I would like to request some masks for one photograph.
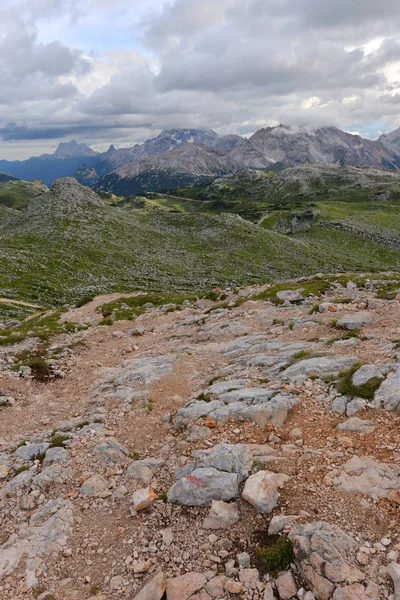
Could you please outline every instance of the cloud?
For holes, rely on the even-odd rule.
[[[69,0],[6,0],[5,16],[0,25],[0,135],[8,139],[41,139],[70,134],[85,141],[131,143],[163,128],[180,126],[211,127],[221,132],[249,133],[260,127],[284,122],[293,125],[356,127],[364,132],[399,125],[400,69],[400,4],[391,0],[352,0],[201,0],[138,0],[134,3],[123,0],[83,0],[79,3]],[[82,31],[87,23],[90,31],[107,30],[107,51],[102,50],[101,39],[90,54],[72,47],[66,42],[42,40],[43,23],[52,22],[54,33],[68,22],[68,33]]]

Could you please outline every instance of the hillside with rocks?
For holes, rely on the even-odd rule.
[[[14,321],[1,325],[25,333],[17,342],[0,345],[1,392],[0,449],[0,597],[5,600],[162,600],[250,599],[255,600],[362,600],[397,599],[400,592],[400,553],[399,354],[400,280],[395,273],[379,275],[320,276],[269,286],[216,290],[206,298],[192,296],[173,298],[115,294],[96,298],[80,306],[50,312],[28,303],[14,301]]]
[[[51,189],[33,198],[19,210],[10,209],[3,211],[0,223],[0,297],[19,299],[43,306],[58,306],[70,302],[75,303],[84,297],[121,291],[145,290],[163,292],[206,292],[216,286],[238,287],[262,282],[275,281],[320,272],[333,273],[339,271],[380,271],[397,269],[400,263],[399,219],[397,201],[359,202],[349,205],[325,203],[318,218],[312,218],[310,227],[288,234],[286,226],[281,227],[281,206],[277,207],[278,227],[270,220],[267,206],[261,204],[260,222],[253,223],[245,212],[248,205],[245,200],[238,214],[225,214],[224,209],[206,212],[203,201],[196,211],[190,212],[190,200],[181,200],[181,211],[164,209],[155,205],[130,211],[108,205],[92,190],[82,186],[73,178],[62,178],[54,183]],[[366,191],[355,186],[356,192],[364,197]]]

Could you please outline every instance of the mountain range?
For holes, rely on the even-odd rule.
[[[374,140],[368,140],[333,127],[314,129],[280,125],[259,130],[248,139],[235,135],[221,136],[211,130],[189,129],[173,129],[162,132],[159,136],[128,148],[116,149],[112,144],[105,153],[97,153],[85,144],[79,144],[75,141],[60,143],[54,154],[46,154],[23,161],[12,161],[0,160],[0,169],[19,179],[40,179],[48,186],[58,177],[74,175],[79,182],[99,190],[119,195],[131,195],[144,192],[190,185],[196,185],[219,175],[240,172],[246,169],[276,170],[301,164],[328,163],[344,166],[369,166],[396,170],[400,168],[400,129]]]

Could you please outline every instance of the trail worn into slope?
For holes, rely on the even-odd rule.
[[[399,414],[373,408],[373,401],[339,395],[334,382],[345,363],[376,364],[383,381],[398,369],[395,339],[399,338],[400,301],[374,300],[373,294],[353,288],[340,292],[352,301],[327,303],[316,316],[308,314],[315,298],[302,304],[277,306],[261,301],[214,309],[211,301],[198,301],[173,312],[152,308],[133,322],[118,322],[109,327],[96,325],[98,307],[118,296],[97,298],[80,309],[71,309],[64,317],[94,323],[88,330],[53,340],[54,345],[67,347],[81,341],[57,361],[63,376],[47,384],[19,378],[4,368],[0,381],[2,395],[15,400],[0,407],[0,526],[0,598],[16,600],[52,597],[61,600],[86,600],[93,596],[106,600],[133,599],[142,582],[161,568],[168,579],[167,600],[225,598],[257,599],[286,598],[279,580],[274,583],[255,570],[249,571],[237,554],[248,553],[252,564],[274,516],[295,515],[294,523],[312,525],[315,536],[321,521],[340,529],[334,543],[345,544],[346,534],[353,540],[342,552],[344,579],[333,576],[330,570],[318,579],[299,555],[289,573],[296,592],[302,587],[321,599],[321,584],[331,591],[327,597],[372,600],[390,596],[392,584],[384,569],[400,552],[398,490],[400,485]],[[260,509],[260,497],[247,502],[241,494],[247,479],[265,471],[287,475],[267,514]],[[227,506],[239,514],[225,529],[208,530],[204,521],[211,507],[204,494],[227,493],[226,481],[235,482],[238,486]],[[332,318],[339,321],[344,316],[366,324],[350,338],[344,330],[333,327]],[[193,587],[189,595],[184,594],[186,573]],[[174,482],[181,500],[172,503]],[[200,504],[191,505],[193,493]],[[211,449],[211,456],[197,451]],[[139,506],[145,497],[148,508]],[[228,291],[228,302],[236,297]]]

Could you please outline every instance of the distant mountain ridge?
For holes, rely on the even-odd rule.
[[[74,175],[79,182],[100,189],[117,193],[131,194],[159,189],[199,183],[212,177],[226,173],[234,173],[247,168],[267,170],[321,162],[346,166],[367,166],[397,170],[400,166],[400,129],[374,140],[365,139],[334,127],[316,128],[279,126],[257,130],[248,140],[234,134],[221,136],[212,130],[187,128],[178,128],[164,131],[156,137],[131,147],[116,149],[113,144],[103,153],[96,152],[84,143],[79,144],[75,140],[60,143],[54,154],[46,154],[23,161],[10,161],[0,160],[0,169],[15,177],[26,180],[40,179],[50,186],[55,178]]]

